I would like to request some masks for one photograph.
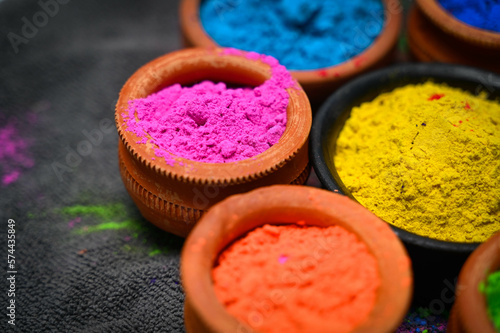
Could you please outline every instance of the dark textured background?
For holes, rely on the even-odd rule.
[[[17,54],[9,39],[9,32],[23,37],[23,17],[33,23],[33,16],[42,10],[37,1],[3,0],[0,4],[0,129],[10,125],[29,146],[22,152],[35,163],[33,167],[18,166],[21,174],[17,181],[8,185],[0,184],[0,247],[1,255],[0,332],[6,327],[7,285],[5,270],[7,266],[7,222],[9,218],[16,220],[16,330],[20,332],[50,331],[59,332],[83,332],[152,331],[183,332],[182,291],[179,281],[179,256],[182,240],[153,227],[141,217],[125,190],[119,175],[117,157],[117,135],[114,126],[114,106],[121,86],[136,69],[156,57],[181,47],[177,17],[178,1],[73,0],[59,6],[59,11],[31,38],[19,45]],[[103,134],[102,142],[92,143],[91,153],[78,159],[66,159],[71,150],[77,151],[79,142],[87,139],[82,131],[100,130],[99,123],[106,118],[113,122],[112,131]],[[61,209],[75,205],[104,210],[118,206],[116,214],[65,214]],[[6,162],[2,159],[1,176],[5,175],[7,164],[12,165],[15,161]],[[57,166],[59,177],[52,167]]]

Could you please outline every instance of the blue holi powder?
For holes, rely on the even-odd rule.
[[[482,29],[500,32],[500,0],[439,0],[441,6],[458,19],[467,24]]]
[[[384,8],[381,0],[211,0],[205,0],[201,2],[200,13],[201,22],[205,30],[218,45],[256,52],[273,56],[289,69],[296,70],[308,70],[324,68],[339,64],[359,54],[369,47],[382,30],[384,23]]]

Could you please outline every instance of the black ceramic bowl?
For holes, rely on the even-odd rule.
[[[430,79],[437,83],[445,83],[453,87],[458,87],[476,94],[481,91],[486,91],[492,99],[500,98],[500,77],[489,72],[469,67],[445,64],[423,63],[421,64],[406,64],[394,66],[367,74],[352,81],[344,86],[329,97],[319,110],[314,119],[310,139],[310,149],[311,159],[315,171],[322,184],[326,189],[346,195],[355,200],[341,180],[336,170],[333,160],[333,153],[336,147],[336,140],[345,122],[349,118],[351,109],[365,102],[370,101],[380,94],[408,84],[423,83]],[[415,298],[418,304],[429,306],[436,313],[450,307],[454,297],[453,289],[461,267],[468,256],[479,244],[475,243],[461,243],[436,240],[409,232],[391,225],[392,228],[405,245],[413,262],[415,278]]]

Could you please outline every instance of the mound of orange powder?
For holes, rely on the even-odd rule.
[[[365,244],[358,240],[357,236],[338,226],[320,227],[293,225],[266,225],[250,232],[245,236],[233,243],[221,253],[212,273],[216,295],[231,314],[254,329],[264,333],[285,332],[293,333],[306,332],[332,332],[341,333],[350,331],[365,320],[374,306],[380,281],[376,260]]]

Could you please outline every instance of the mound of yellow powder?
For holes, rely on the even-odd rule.
[[[459,242],[482,242],[500,229],[500,103],[486,99],[486,95],[475,96],[462,90],[430,82],[419,85],[409,85],[381,95],[371,101],[354,108],[338,138],[334,161],[340,177],[348,189],[359,202],[384,220],[410,232],[440,240]]]

